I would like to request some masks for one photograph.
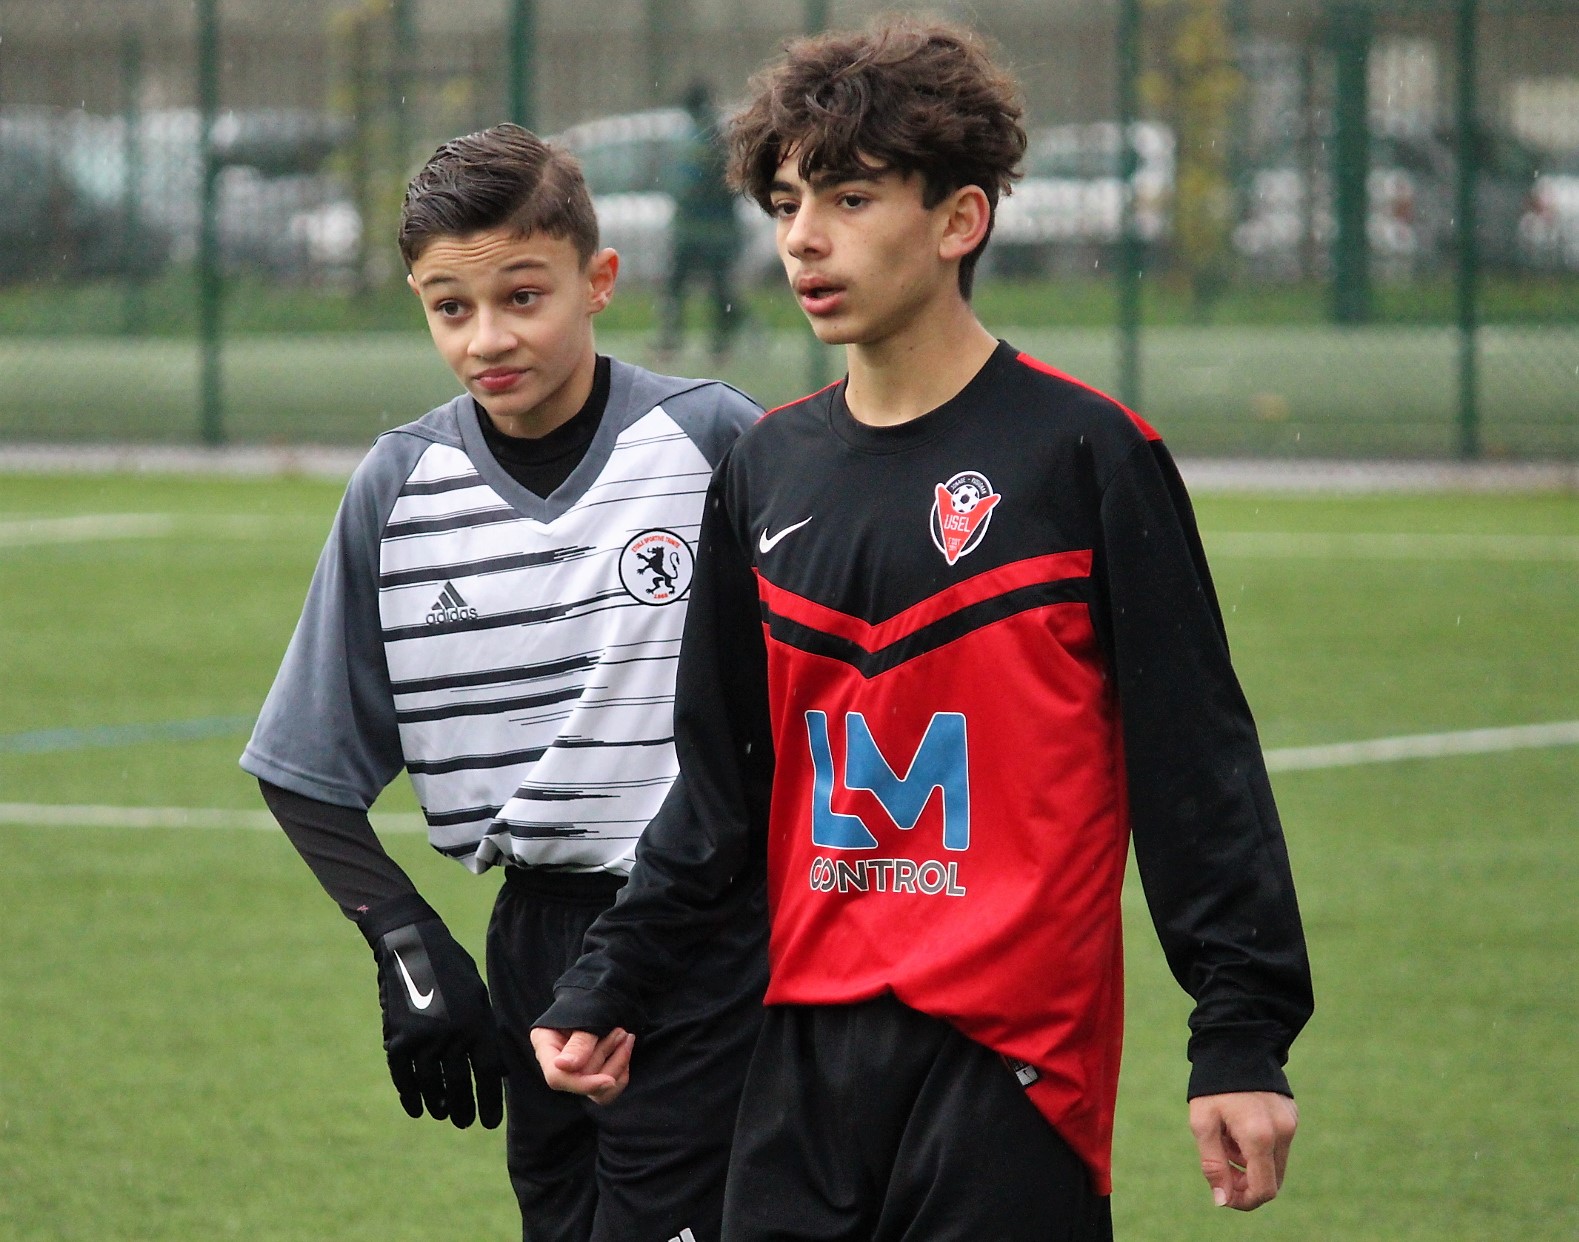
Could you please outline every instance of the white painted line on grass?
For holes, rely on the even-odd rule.
[[[1505,752],[1520,749],[1579,744],[1579,720],[1536,725],[1393,737],[1330,745],[1274,749],[1266,752],[1268,771],[1316,770],[1371,763]],[[48,827],[167,828],[276,830],[272,815],[263,810],[241,810],[0,803],[0,823]],[[372,821],[379,833],[417,833],[425,831],[425,822],[419,814],[373,814]]]
[[[1367,494],[1469,492],[1534,492],[1571,491],[1579,487],[1579,462],[1487,463],[1316,460],[1184,458],[1178,465],[1191,493],[1244,493]],[[346,479],[366,453],[365,447],[299,445],[291,447],[235,446],[214,449],[183,446],[9,444],[0,447],[0,473],[147,473],[197,475],[301,476],[331,479]]]
[[[176,519],[170,514],[84,514],[65,517],[0,520],[0,547],[13,547],[134,538],[163,537],[176,531]]]
[[[1524,726],[1402,736],[1338,744],[1274,749],[1265,753],[1269,772],[1324,769],[1370,763],[1494,753],[1530,748],[1579,745],[1579,720]]]
[[[278,534],[284,529],[327,531],[331,518],[308,515],[187,514],[145,513],[141,514],[87,514],[49,518],[0,518],[0,548],[9,548],[110,540],[205,536],[228,538],[263,538]]]
[[[1498,562],[1537,561],[1579,561],[1579,535],[1407,534],[1360,533],[1204,532],[1202,537],[1211,556],[1280,559],[1308,558],[1329,559],[1475,560]]]
[[[0,803],[0,824],[21,824],[49,827],[171,829],[218,829],[279,830],[273,816],[265,810],[197,809],[169,807],[129,807],[17,803]],[[373,814],[373,826],[381,833],[416,833],[427,830],[422,816],[413,814]]]

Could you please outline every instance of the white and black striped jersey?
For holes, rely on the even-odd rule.
[[[486,447],[470,396],[463,396],[380,438],[349,483],[294,636],[241,762],[244,769],[265,781],[320,801],[365,810],[403,766],[409,772],[436,848],[478,872],[500,862],[574,870],[628,871],[635,843],[677,773],[672,724],[675,667],[702,508],[713,466],[761,410],[736,390],[715,381],[673,379],[615,361],[605,415],[580,464],[550,496],[538,497],[511,478]]]

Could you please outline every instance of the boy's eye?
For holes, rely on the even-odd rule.
[[[536,302],[541,295],[539,291],[535,290],[522,289],[514,292],[511,297],[512,304],[519,306],[529,306]]]
[[[797,207],[796,201],[785,199],[776,201],[770,203],[769,214],[776,218],[789,218],[794,215]]]
[[[437,314],[446,318],[452,318],[458,316],[462,311],[462,306],[458,301],[447,299],[435,304],[434,309]]]
[[[839,195],[838,200],[841,206],[848,208],[858,207],[869,201],[865,195],[854,192],[847,192]]]

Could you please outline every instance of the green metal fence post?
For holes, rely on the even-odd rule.
[[[1335,72],[1333,171],[1335,231],[1333,245],[1333,319],[1340,324],[1368,323],[1373,317],[1368,230],[1368,187],[1369,167],[1368,64],[1372,33],[1370,11],[1364,4],[1335,3],[1330,10],[1330,36]]]
[[[1478,176],[1476,24],[1478,0],[1458,0],[1457,25],[1457,174],[1456,197],[1457,253],[1456,292],[1459,334],[1459,390],[1458,455],[1467,461],[1480,455],[1478,392],[1479,296],[1479,247],[1476,194]]]
[[[139,241],[142,225],[140,207],[142,184],[141,99],[143,79],[141,36],[129,27],[123,34],[121,49],[121,70],[124,178],[121,219],[123,260],[125,264],[126,280],[121,329],[126,336],[140,334],[145,327],[144,276]]]
[[[204,444],[218,445],[224,442],[222,395],[222,311],[223,293],[220,263],[217,210],[218,159],[214,147],[214,133],[219,97],[219,25],[218,0],[198,0],[198,85],[202,165],[198,270],[200,366],[199,387],[199,433]]]
[[[809,339],[807,358],[806,383],[808,393],[818,391],[827,386],[831,379],[827,347],[811,332]],[[829,0],[804,0],[804,27],[807,34],[814,35],[826,29],[829,23],[830,9]]]
[[[1120,142],[1121,211],[1117,277],[1118,383],[1119,401],[1135,410],[1140,404],[1140,337],[1142,253],[1135,208],[1135,179],[1139,161],[1133,138],[1138,109],[1138,82],[1141,66],[1141,17],[1139,0],[1120,0],[1116,38],[1118,58],[1117,106]]]
[[[348,26],[347,43],[350,109],[355,122],[350,153],[350,178],[352,199],[364,225],[357,233],[354,290],[358,297],[365,297],[371,289],[369,261],[371,222],[377,218],[373,171],[376,158],[373,148],[374,118],[370,20],[364,10],[353,12],[347,19]]]
[[[646,88],[652,106],[665,106],[674,104],[670,71],[670,65],[673,52],[673,0],[644,0],[644,24]]]
[[[391,15],[392,44],[389,83],[389,97],[392,120],[392,135],[391,142],[395,173],[402,188],[405,182],[412,144],[410,118],[415,35],[414,0],[393,0]]]
[[[509,86],[508,115],[510,120],[528,129],[536,130],[536,83],[535,78],[537,26],[535,0],[511,0],[509,27]]]

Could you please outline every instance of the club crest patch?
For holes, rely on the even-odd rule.
[[[931,511],[930,526],[932,540],[951,566],[979,545],[986,533],[993,510],[1001,499],[984,476],[971,470],[954,475],[947,483],[936,485],[934,503]]]
[[[691,583],[695,557],[686,542],[673,532],[662,529],[649,529],[638,534],[629,541],[620,555],[619,574],[624,590],[643,605],[660,606],[677,602],[685,596]]]

